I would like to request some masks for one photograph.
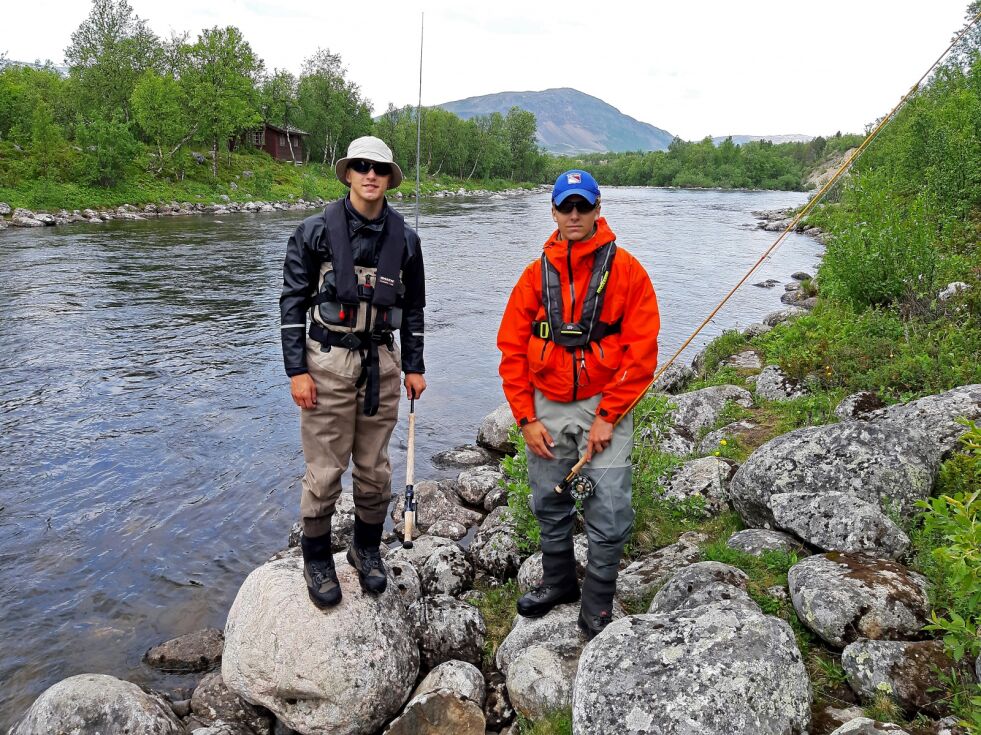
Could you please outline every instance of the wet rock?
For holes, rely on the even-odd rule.
[[[497,467],[485,465],[462,471],[458,477],[456,485],[456,489],[459,496],[463,501],[472,505],[480,506],[488,493],[500,486],[505,476]]]
[[[812,281],[813,277],[807,272],[799,271],[791,275],[791,278],[797,281]]]
[[[144,655],[143,660],[148,666],[169,672],[197,672],[208,671],[218,666],[221,661],[224,638],[222,631],[214,628],[209,628],[181,636],[149,649]]]
[[[803,299],[797,302],[797,306],[808,311],[812,311],[817,306],[818,302],[818,296],[812,296]]]
[[[522,564],[517,575],[517,585],[521,593],[525,593],[543,584],[542,552],[538,552],[527,558]],[[577,577],[581,581],[585,574],[588,550],[588,540],[586,534],[579,534],[574,537],[574,552]]]
[[[759,607],[747,594],[748,575],[732,566],[712,561],[705,561],[692,564],[677,571],[655,595],[647,612],[651,614],[660,613],[669,613],[681,610],[692,609],[701,605],[725,602],[746,606],[759,612]]]
[[[496,458],[485,448],[469,444],[434,454],[431,461],[438,469],[446,469],[455,468],[464,469],[481,465],[495,464]]]
[[[456,544],[442,547],[434,551],[423,564],[420,576],[423,592],[428,595],[439,594],[456,595],[468,588],[472,583],[474,574],[472,566],[466,557],[466,553]]]
[[[732,401],[745,408],[753,407],[752,396],[746,389],[731,385],[714,386],[675,396],[671,402],[676,405],[671,414],[673,424],[695,435],[717,423],[728,401]]]
[[[468,550],[468,555],[474,567],[484,571],[500,580],[510,579],[516,575],[522,561],[515,536],[515,529],[510,510],[506,507],[499,507],[490,513],[476,533]]]
[[[861,639],[848,645],[842,653],[841,663],[852,689],[865,702],[870,703],[882,692],[888,693],[910,716],[920,711],[939,716],[947,715],[949,707],[944,695],[945,685],[939,676],[955,670],[958,665],[945,653],[943,641],[904,642]]]
[[[810,684],[791,629],[786,622],[740,605],[717,603],[671,613],[630,616],[612,623],[582,651],[573,697],[573,731],[589,733],[696,733],[710,735],[802,735],[808,728],[811,698]]]
[[[465,537],[468,529],[457,521],[446,519],[442,519],[430,525],[428,532],[433,535],[457,541]]]
[[[899,726],[893,723],[884,723],[865,717],[858,717],[843,725],[834,731],[831,735],[910,735]]]
[[[772,288],[777,285],[779,285],[780,281],[776,279],[771,278],[764,281],[751,284],[754,286],[767,289]]]
[[[803,546],[801,541],[790,535],[782,532],[764,529],[747,529],[738,532],[728,539],[727,545],[731,548],[756,556],[761,556],[765,551],[803,552]]]
[[[729,483],[738,466],[734,461],[715,457],[705,457],[684,463],[677,469],[665,488],[664,497],[682,501],[699,498],[704,502],[702,514],[709,518],[728,509],[728,489]]]
[[[46,733],[137,733],[149,735],[183,735],[184,729],[168,704],[159,697],[147,693],[134,684],[101,674],[82,674],[64,679],[45,690],[10,731],[8,735],[35,735]]]
[[[742,332],[743,336],[749,339],[756,337],[771,331],[773,327],[769,325],[759,322],[761,323],[754,323],[747,326]]]
[[[834,413],[840,420],[865,419],[873,412],[886,406],[874,391],[862,391],[844,398],[835,409]]]
[[[516,449],[509,439],[509,430],[516,424],[509,405],[505,402],[482,420],[477,437],[477,445],[494,451],[512,455]]]
[[[764,324],[773,327],[781,323],[792,320],[808,313],[806,310],[796,306],[790,306],[786,308],[768,313],[762,320]]]
[[[777,528],[791,532],[811,545],[825,551],[864,552],[872,556],[897,559],[908,549],[910,541],[907,535],[876,506],[850,495],[836,492],[805,494],[783,493],[770,496],[770,506]]]
[[[384,732],[384,735],[484,735],[486,728],[484,713],[478,704],[456,693],[446,690],[441,690],[426,693],[412,700],[398,718],[394,720]]]
[[[725,366],[748,370],[757,370],[763,368],[762,360],[759,355],[755,350],[745,350],[723,360],[721,364]]]
[[[448,690],[468,699],[483,707],[486,697],[486,685],[483,675],[477,667],[467,662],[454,660],[442,663],[429,672],[413,693],[413,699],[430,692],[440,690]]]
[[[729,424],[706,435],[702,440],[698,448],[700,453],[708,455],[720,450],[721,440],[731,441],[743,437],[749,437],[761,427],[751,420],[741,420]]]
[[[410,608],[409,615],[415,623],[415,637],[418,642],[424,668],[431,669],[446,661],[459,660],[479,666],[486,634],[486,626],[480,611],[474,606],[445,595],[424,597]]]
[[[802,623],[828,644],[840,648],[862,637],[874,639],[915,639],[926,623],[929,610],[926,579],[897,563],[864,555],[831,552],[803,559],[788,571],[788,585],[793,605]]]
[[[406,612],[392,577],[389,590],[377,596],[362,592],[356,573],[341,553],[333,557],[344,598],[339,605],[322,611],[311,604],[302,575],[302,559],[295,555],[267,563],[251,573],[242,585],[227,617],[222,675],[227,687],[248,701],[270,709],[286,726],[305,733],[326,732],[349,735],[375,730],[397,713],[407,699],[419,671],[419,651],[411,630],[405,624]]]
[[[254,735],[269,735],[272,731],[274,717],[247,702],[226,687],[219,672],[214,672],[204,677],[195,689],[191,699],[190,706],[194,716],[201,724],[212,725],[223,723],[236,727],[237,732]]]
[[[441,520],[453,521],[465,527],[473,526],[481,521],[482,515],[477,511],[464,507],[461,503],[455,489],[455,482],[420,481],[414,485],[415,498],[417,503],[416,526],[421,533],[427,533],[432,525]],[[404,495],[400,495],[394,505],[391,516],[395,524],[397,533],[401,536],[403,527]]]
[[[791,379],[777,366],[766,366],[757,377],[756,386],[757,397],[767,400],[783,401],[796,399],[808,395],[807,389],[800,383]]]
[[[683,390],[686,384],[695,378],[696,374],[693,369],[676,361],[669,366],[658,378],[653,387],[654,391],[659,392],[673,394]]]
[[[707,540],[707,535],[696,532],[689,532],[682,535],[676,543],[660,549],[652,554],[635,561],[620,572],[617,584],[617,599],[626,606],[644,601],[679,569],[700,560],[701,556],[700,545]]]

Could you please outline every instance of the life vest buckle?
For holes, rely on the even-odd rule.
[[[546,320],[533,323],[536,328],[536,336],[544,340],[550,339],[551,331],[549,322]]]
[[[339,339],[340,346],[350,350],[360,349],[362,346],[362,340],[354,333],[349,332]]]

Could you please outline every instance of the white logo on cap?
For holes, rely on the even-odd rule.
[[[567,176],[567,184],[581,184],[581,175],[578,173],[568,173]]]

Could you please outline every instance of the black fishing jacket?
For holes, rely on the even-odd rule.
[[[304,220],[289,239],[284,265],[284,280],[280,301],[282,346],[286,373],[289,377],[308,372],[306,358],[307,313],[316,293],[322,263],[333,260],[326,234],[325,214],[321,212]],[[420,239],[415,231],[405,226],[405,249],[402,261],[402,280],[405,287],[404,295],[397,297],[395,305],[403,309],[400,337],[403,373],[425,373],[423,356],[425,291],[424,270]],[[354,209],[348,197],[344,199],[354,266],[377,267],[384,239],[383,234],[389,209],[386,201],[380,217],[369,221]]]

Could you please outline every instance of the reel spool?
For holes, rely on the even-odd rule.
[[[592,496],[595,492],[595,482],[590,478],[582,474],[578,474],[569,482],[569,488],[572,498],[578,502],[580,502]]]

